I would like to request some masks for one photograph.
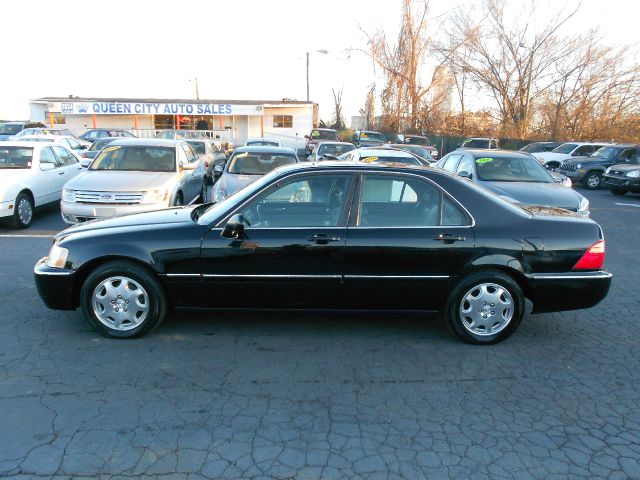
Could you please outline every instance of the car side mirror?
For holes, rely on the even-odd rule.
[[[50,162],[46,162],[44,163],[40,163],[40,170],[43,171],[49,171],[54,169],[55,167],[56,166],[52,163]]]
[[[92,159],[81,160],[81,167],[86,168],[88,168],[92,161]]]
[[[464,178],[471,180],[473,179],[473,174],[467,171],[459,171],[457,175]]]
[[[214,168],[213,173],[215,178],[219,178],[222,174],[223,172],[224,166],[219,164],[220,165],[215,165]]]
[[[222,237],[227,238],[232,238],[236,239],[240,238],[244,238],[245,222],[244,217],[240,214],[236,214],[231,216],[227,222],[224,229],[221,234]]]
[[[305,139],[309,139],[309,135],[304,135],[304,137]]]

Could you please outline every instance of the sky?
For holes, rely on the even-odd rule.
[[[310,51],[310,96],[320,107],[320,118],[330,120],[333,110],[332,89],[342,89],[344,113],[347,121],[363,107],[367,91],[372,84],[382,87],[382,77],[365,53],[367,36],[383,29],[391,40],[396,36],[401,13],[401,0],[327,0],[312,2],[301,0],[183,0],[179,1],[113,0],[106,2],[67,0],[30,0],[9,2],[3,5],[2,35],[4,39],[0,75],[0,119],[27,119],[29,99],[47,96],[162,98],[195,98],[195,77],[199,83],[200,99],[277,100],[284,98],[306,100],[305,54]],[[640,31],[637,27],[640,10],[640,0],[584,0],[579,15],[566,28],[566,33],[573,34],[599,26],[609,44],[640,43]],[[430,0],[433,16],[441,16],[455,8],[475,8],[481,16],[480,0]],[[510,5],[526,7],[532,0],[507,0]],[[563,1],[537,0],[538,4],[546,2],[557,8]],[[433,29],[446,28],[435,21]]]

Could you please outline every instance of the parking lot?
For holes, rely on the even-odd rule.
[[[27,478],[84,476],[106,478],[409,478],[640,478],[639,343],[637,335],[640,274],[637,267],[640,205],[640,195],[617,197],[606,191],[580,191],[591,200],[592,218],[603,226],[607,243],[607,268],[615,274],[608,298],[592,310],[528,316],[511,339],[493,346],[471,346],[458,341],[437,318],[423,318],[417,314],[305,312],[224,312],[171,314],[154,333],[136,340],[110,340],[97,335],[78,313],[47,310],[38,297],[33,280],[32,265],[48,251],[52,235],[64,227],[56,208],[39,213],[29,230],[0,229],[2,258],[0,306],[0,477]]]

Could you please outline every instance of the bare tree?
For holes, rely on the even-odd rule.
[[[342,111],[342,96],[343,90],[341,89],[336,92],[336,90],[332,88],[332,90],[334,101],[334,114],[333,118],[332,127],[337,130],[343,130],[345,127],[345,122]]]
[[[365,121],[365,128],[369,130],[376,128],[375,125],[375,84],[372,84],[368,92],[365,100],[365,104],[364,108],[359,110],[360,115],[364,117]]]

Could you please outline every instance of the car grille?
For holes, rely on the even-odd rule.
[[[623,185],[627,183],[625,179],[621,178],[614,178],[607,176],[605,178],[605,183],[615,185]]]
[[[79,203],[84,203],[133,204],[138,204],[142,202],[143,192],[114,192],[92,191],[81,191],[79,190],[75,192],[75,200]]]
[[[559,170],[574,172],[577,170],[576,165],[577,164],[572,164],[562,163],[559,168]]]

